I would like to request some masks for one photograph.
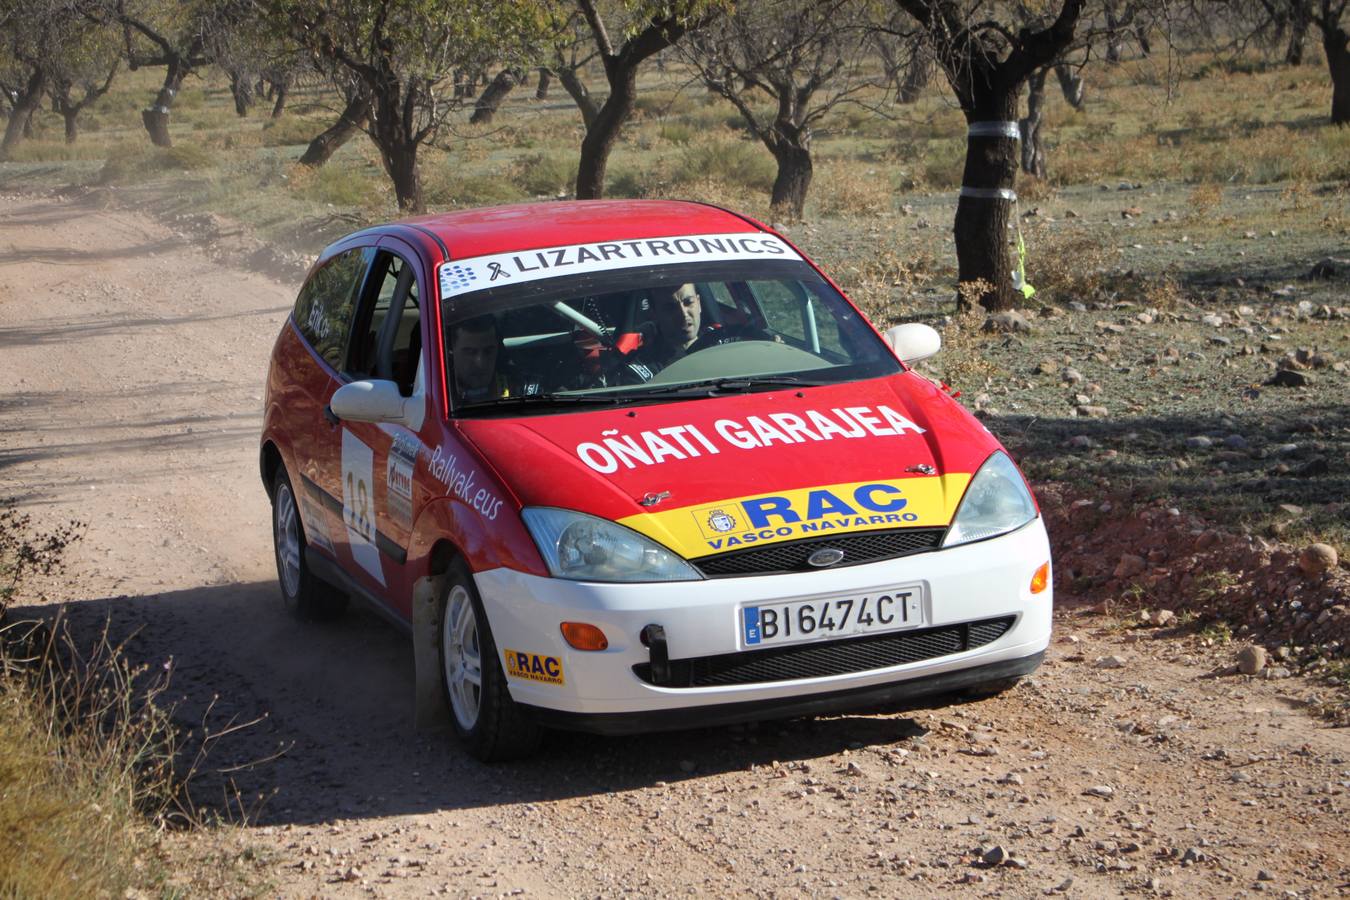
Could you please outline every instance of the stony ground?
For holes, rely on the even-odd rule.
[[[471,760],[446,736],[413,731],[410,652],[402,635],[363,611],[330,628],[303,627],[282,614],[272,568],[266,500],[255,471],[261,373],[295,288],[206,255],[191,231],[77,199],[0,197],[0,491],[47,520],[89,523],[72,559],[71,617],[79,629],[106,621],[135,658],[173,669],[178,719],[206,749],[193,796],[203,807],[247,812],[247,826],[166,837],[163,851],[188,894],[319,896],[749,894],[767,896],[921,896],[962,891],[981,896],[1332,896],[1350,894],[1350,735],[1322,714],[1337,709],[1338,612],[1346,570],[1300,566],[1303,548],[1319,531],[1267,533],[1265,523],[1211,519],[1206,504],[1170,498],[1145,470],[1177,460],[1213,473],[1216,494],[1250,482],[1257,499],[1299,477],[1314,485],[1306,509],[1344,501],[1345,395],[1265,387],[1286,347],[1308,343],[1295,328],[1326,329],[1322,349],[1344,357],[1345,322],[1298,315],[1296,297],[1215,327],[1184,304],[1145,324],[1148,307],[1065,308],[1058,318],[1031,318],[1035,330],[974,338],[1000,369],[968,392],[1037,478],[1058,553],[1057,634],[1043,669],[1005,696],[929,711],[856,715],[617,740],[558,734],[533,761],[489,769]],[[1155,410],[1116,391],[1147,382],[1162,406],[1201,370],[1185,342],[1212,332],[1233,342],[1195,352],[1233,357],[1287,432],[1245,426],[1238,396],[1214,395],[1212,422],[1183,407],[1168,428],[1122,421]],[[1279,352],[1235,355],[1276,326],[1286,338]],[[1330,366],[1297,368],[1330,385],[1345,377]],[[1326,471],[1293,474],[1320,457]]]

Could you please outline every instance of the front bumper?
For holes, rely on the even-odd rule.
[[[538,679],[507,677],[512,699],[535,709],[541,721],[566,727],[615,732],[683,727],[796,714],[820,713],[865,705],[903,702],[1019,675],[1034,669],[1050,640],[1052,587],[1032,596],[1029,585],[1035,569],[1049,559],[1049,544],[1040,518],[1015,532],[978,543],[865,565],[793,574],[668,583],[598,584],[536,576],[500,568],[474,575],[499,652],[513,651],[517,658],[555,660],[562,677]],[[650,661],[650,652],[638,637],[648,624],[663,626],[671,661],[756,650],[743,645],[738,616],[743,606],[861,594],[903,584],[923,584],[928,628],[1011,615],[1014,623],[996,640],[975,649],[916,662],[839,675],[708,687],[665,687],[639,679],[633,667]],[[610,642],[605,652],[581,652],[565,644],[558,627],[562,621],[586,622],[602,629]]]

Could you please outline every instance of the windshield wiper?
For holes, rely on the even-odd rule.
[[[720,394],[744,393],[760,388],[785,387],[822,386],[833,382],[806,379],[789,375],[777,375],[773,376],[743,376],[725,377],[694,382],[675,384],[640,390],[626,396],[636,398],[651,395],[712,396]]]
[[[583,395],[547,393],[527,394],[461,404],[455,408],[455,415],[488,411],[497,411],[533,407],[589,405],[602,406],[611,406],[624,402],[624,398],[613,395]]]

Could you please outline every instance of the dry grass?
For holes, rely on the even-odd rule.
[[[894,203],[894,192],[890,186],[888,173],[876,167],[867,168],[854,164],[839,163],[820,167],[812,185],[817,213],[826,216],[864,216],[885,214],[892,211]]]
[[[1028,253],[1026,265],[1028,281],[1037,289],[1037,301],[1065,304],[1071,301],[1090,302],[1101,299],[1106,286],[1106,268],[1109,257],[1099,236],[1079,231],[1054,230],[1030,225],[1024,229]]]
[[[97,642],[91,655],[80,655],[64,628],[49,629],[35,622],[3,624],[13,616],[9,604],[34,579],[58,575],[68,546],[81,535],[78,522],[47,532],[38,532],[29,516],[4,507],[0,512],[0,714],[0,834],[4,835],[4,852],[0,853],[0,897],[123,896],[127,890],[152,884],[158,876],[146,864],[154,833],[143,816],[156,817],[166,810],[174,792],[172,731],[166,714],[152,702],[165,683],[145,680],[145,671],[131,667],[107,640]]]
[[[166,810],[174,794],[172,733],[166,715],[153,705],[140,702],[147,696],[136,685],[145,672],[130,667],[108,643],[101,643],[93,656],[68,667],[74,646],[47,640],[33,656],[17,659],[11,654],[23,635],[19,626],[11,626],[0,640],[0,667],[5,670],[0,686],[0,797],[0,832],[6,836],[6,852],[0,855],[0,895],[19,897],[58,896],[123,896],[129,889],[153,886],[164,875],[153,867],[154,830],[149,822]],[[159,686],[145,688],[153,695]]]
[[[983,349],[990,339],[989,335],[981,330],[987,317],[986,313],[978,304],[978,298],[993,288],[986,282],[978,280],[963,283],[958,287],[965,300],[965,308],[954,314],[942,330],[942,352],[923,364],[943,382],[966,392],[985,387],[1002,374],[1002,370],[990,361]]]
[[[830,268],[837,281],[848,295],[879,328],[884,329],[912,318],[912,297],[917,290],[930,284],[936,276],[939,268],[932,258],[924,255],[905,254],[893,249],[885,249],[857,259],[837,260]]]
[[[160,837],[167,826],[199,824],[205,821],[184,790],[217,735],[203,733],[200,752],[183,773],[177,769],[177,734],[169,709],[159,702],[169,686],[170,666],[133,665],[105,629],[91,640],[79,641],[60,616],[54,622],[16,621],[11,601],[33,591],[33,581],[59,576],[67,547],[83,533],[79,522],[39,533],[28,515],[0,506],[0,835],[4,835],[0,863],[0,897],[130,897],[167,891],[169,875],[160,851]]]

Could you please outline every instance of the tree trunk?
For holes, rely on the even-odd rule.
[[[636,66],[622,67],[617,61],[612,63],[615,72],[610,76],[611,92],[588,127],[582,142],[576,185],[576,199],[599,199],[603,197],[608,158],[623,126],[631,114],[636,102]]]
[[[345,144],[352,136],[364,128],[370,116],[370,102],[367,96],[362,92],[352,97],[335,123],[312,140],[299,160],[300,164],[316,168],[323,166],[341,146]]]
[[[401,145],[383,153],[386,169],[393,183],[399,208],[402,212],[410,214],[423,214],[425,210],[416,145]]]
[[[575,69],[565,68],[558,68],[557,73],[559,80],[578,107],[582,115],[585,127],[589,130],[599,113],[599,108]]]
[[[1108,0],[1104,4],[1104,11],[1107,28],[1106,41],[1106,60],[1111,63],[1120,63],[1122,56],[1122,44],[1119,25],[1119,15],[1117,9],[1117,3],[1112,0]]]
[[[63,110],[62,114],[64,122],[64,128],[65,142],[68,144],[75,144],[78,138],[78,109],[74,110]]]
[[[1312,0],[1292,0],[1289,4],[1289,15],[1288,20],[1289,36],[1284,59],[1286,64],[1296,66],[1303,64],[1307,34],[1311,24],[1311,10],[1308,5]]]
[[[547,100],[553,75],[552,71],[546,67],[539,67],[538,72],[539,78],[535,93],[535,100]]]
[[[1054,69],[1065,100],[1075,109],[1082,109],[1084,101],[1085,84],[1081,75],[1073,68],[1065,64],[1057,64]]]
[[[794,222],[802,219],[806,198],[813,175],[813,163],[809,147],[780,138],[772,148],[777,164],[777,174],[772,188],[771,207],[775,214]]]
[[[975,298],[988,311],[1008,309],[1014,305],[1016,294],[1012,285],[1013,269],[1009,255],[1007,234],[1013,202],[1000,198],[960,196],[953,231],[958,256],[958,284],[983,283]],[[1004,136],[996,137],[969,137],[962,184],[976,190],[1013,190],[1018,163],[1016,139]],[[967,123],[989,121],[1006,122],[1016,120],[1018,85],[1012,89],[992,87],[982,91],[972,108],[966,111]],[[958,305],[968,301],[958,297]]]
[[[901,92],[901,83],[900,72],[901,66],[896,53],[887,39],[887,35],[878,35],[875,44],[881,58],[886,86],[896,89],[897,103],[904,102],[899,99]]]
[[[164,82],[152,106],[142,111],[143,124],[153,144],[159,147],[172,147],[172,141],[168,129],[170,110],[186,74],[186,68],[179,59],[173,58],[167,65]]]
[[[230,88],[237,116],[246,117],[254,101],[254,96],[251,81],[237,72],[229,72]]]
[[[44,71],[38,70],[30,75],[23,91],[13,101],[10,119],[5,130],[3,140],[0,144],[0,159],[7,158],[12,149],[25,137],[31,136],[31,117],[38,107],[46,87],[46,75]]]
[[[380,150],[384,167],[393,184],[399,208],[404,213],[419,214],[425,211],[418,161],[419,141],[411,130],[414,124],[402,115],[403,111],[414,104],[415,97],[404,97],[404,91],[412,92],[418,89],[412,85],[400,85],[396,79],[391,78],[373,89],[370,136]]]
[[[475,108],[470,118],[470,124],[479,125],[490,124],[507,96],[523,80],[524,74],[522,70],[514,68],[500,70],[476,101]]]
[[[1331,26],[1331,22],[1323,28],[1323,44],[1333,84],[1331,123],[1341,125],[1350,125],[1350,36],[1344,28]]]
[[[914,45],[904,80],[897,97],[899,104],[909,104],[915,102],[929,82],[933,72],[934,62],[927,48],[922,41],[916,41]]]
[[[1042,179],[1046,177],[1045,153],[1041,137],[1041,133],[1044,111],[1046,82],[1048,73],[1046,69],[1038,69],[1029,80],[1028,105],[1028,116],[1019,120],[1019,129],[1021,136],[1021,170]]]
[[[278,119],[283,116],[289,96],[289,80],[285,80],[275,85],[275,100],[271,114],[272,119]]]

